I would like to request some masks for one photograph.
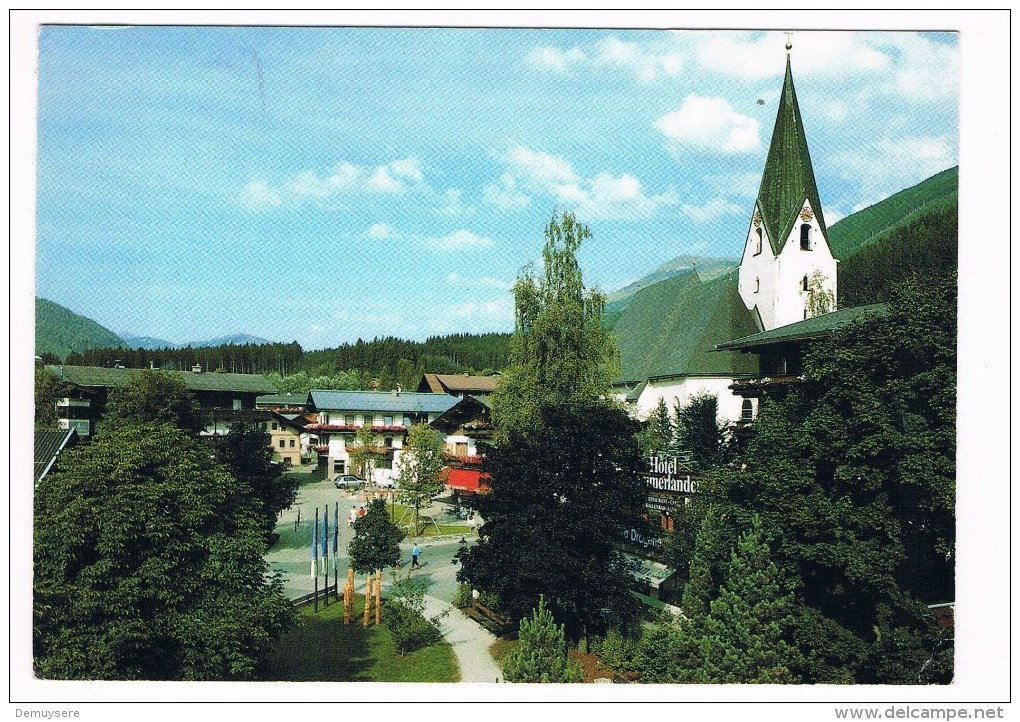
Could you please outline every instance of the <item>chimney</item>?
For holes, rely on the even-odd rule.
[[[193,373],[202,373],[202,368],[201,364],[194,364],[191,369]]]

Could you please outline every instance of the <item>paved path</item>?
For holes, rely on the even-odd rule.
[[[426,612],[430,617],[447,612],[440,623],[442,633],[451,646],[459,664],[462,682],[502,682],[502,674],[488,651],[497,637],[453,606],[459,586],[455,576],[460,564],[455,563],[454,556],[462,547],[461,536],[419,539],[422,567],[413,571],[409,570],[413,542],[402,542],[402,577],[412,575],[426,583]],[[266,556],[271,568],[282,573],[285,594],[292,600],[313,592],[313,583],[310,572],[311,541],[317,509],[321,524],[325,506],[329,508],[330,526],[332,530],[335,513],[340,511],[338,568],[343,581],[350,561],[346,551],[353,534],[347,523],[349,509],[366,503],[365,494],[337,490],[326,480],[311,480],[302,482],[296,503],[281,515],[276,527],[279,540]],[[329,552],[330,586],[334,582],[331,534]],[[389,572],[384,572],[384,591],[393,579]],[[321,575],[318,580],[320,591],[325,582]],[[300,509],[300,523],[296,523]]]

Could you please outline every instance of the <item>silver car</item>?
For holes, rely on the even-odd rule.
[[[345,489],[350,488],[359,489],[364,487],[366,483],[365,480],[350,474],[341,474],[334,477],[333,482],[337,489]]]

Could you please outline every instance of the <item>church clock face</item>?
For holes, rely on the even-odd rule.
[[[813,217],[813,213],[810,207],[806,207],[800,212],[800,217],[803,221],[807,222],[811,221]]]
[[[761,226],[762,222],[762,217],[760,212],[755,211],[753,218],[753,224],[756,228]]]

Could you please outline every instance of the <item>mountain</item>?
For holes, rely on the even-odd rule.
[[[146,336],[135,336],[127,334],[121,334],[121,337],[127,346],[134,349],[156,350],[166,348],[176,348],[177,345],[162,339]]]
[[[243,333],[219,337],[202,341],[191,341],[179,344],[162,339],[146,336],[136,336],[125,334],[121,336],[127,346],[133,349],[157,350],[162,349],[177,349],[189,347],[194,348],[207,348],[225,345],[268,344],[275,343],[263,338]]]
[[[35,326],[36,330],[35,349],[36,355],[53,354],[62,360],[73,351],[79,352],[99,348],[121,348],[126,346],[122,339],[113,332],[90,319],[75,313],[66,308],[46,299],[35,297]]]
[[[829,227],[828,238],[834,254],[841,262],[848,259],[866,247],[878,242],[892,233],[898,228],[908,224],[923,215],[937,210],[954,209],[958,206],[958,165],[941,172],[916,185],[901,191],[873,205],[846,217]]]

